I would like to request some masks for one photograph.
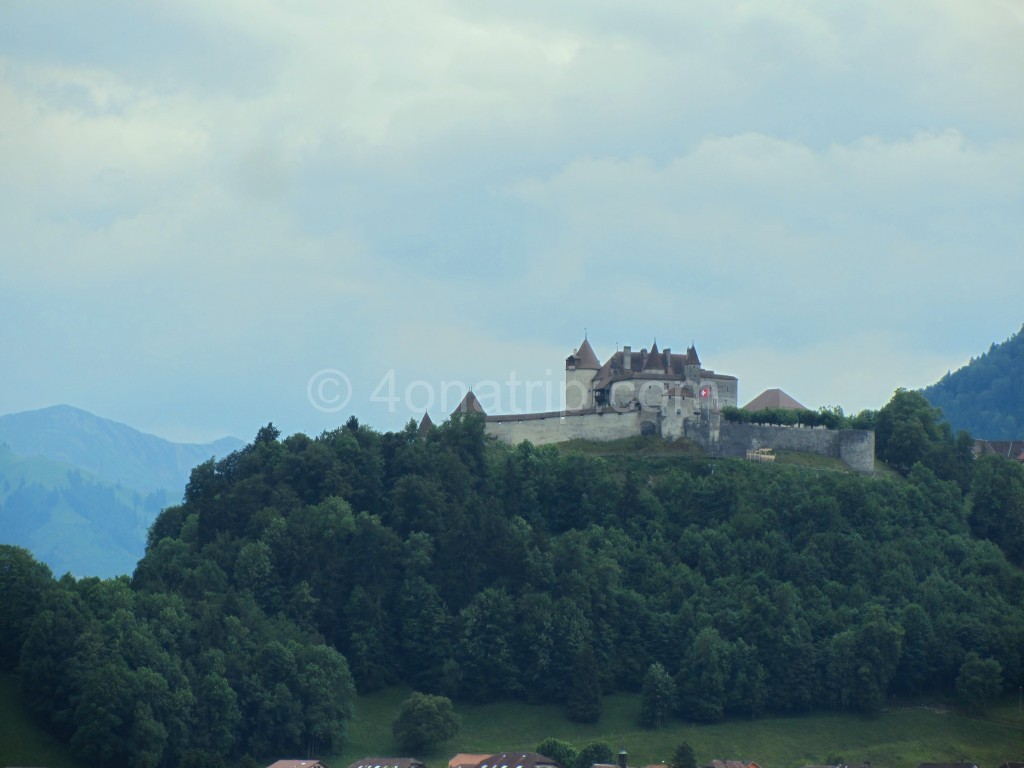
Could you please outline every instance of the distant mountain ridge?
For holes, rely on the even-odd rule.
[[[63,405],[0,417],[0,543],[24,546],[59,575],[69,571],[76,576],[112,576],[131,573],[144,551],[148,528],[162,508],[180,502],[192,468],[214,456],[220,458],[243,446],[243,441],[231,437],[204,444],[178,444],[70,406]]]
[[[922,394],[933,405],[942,409],[943,415],[955,430],[967,430],[975,438],[989,440],[1009,440],[1024,439],[1024,325],[1021,330],[999,345],[994,343],[980,357],[971,359],[968,365],[947,374],[936,383],[922,390]]]
[[[5,444],[15,454],[28,457],[37,456],[75,466],[109,483],[118,484],[145,493],[163,489],[184,488],[192,468],[214,456],[223,456],[245,445],[239,438],[228,437],[206,444],[175,443],[68,405],[58,405],[42,409],[0,416],[0,444]]]

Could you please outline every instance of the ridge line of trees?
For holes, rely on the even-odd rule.
[[[674,458],[672,462],[606,460],[528,444],[511,447],[485,440],[482,419],[459,416],[420,437],[414,423],[395,433],[377,433],[353,419],[316,437],[282,435],[270,424],[245,449],[195,468],[181,504],[165,509],[150,529],[147,553],[130,579],[56,579],[24,550],[0,546],[0,668],[17,672],[31,708],[84,758],[104,766],[216,766],[277,753],[340,752],[356,694],[402,682],[425,694],[466,701],[562,701],[569,716],[586,722],[600,718],[600,695],[616,690],[640,692],[646,725],[826,709],[875,712],[893,696],[949,695],[974,709],[1024,672],[1024,467],[992,456],[976,460],[920,394],[901,391],[875,417],[878,451],[903,477],[808,473],[792,467]]]

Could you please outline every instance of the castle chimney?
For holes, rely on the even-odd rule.
[[[631,350],[631,346],[623,346],[623,366],[625,370],[632,370]]]
[[[673,371],[672,366],[671,353],[671,349],[666,347],[663,351],[664,365],[666,372],[670,373]]]
[[[618,754],[618,762],[619,768],[627,768],[627,753],[623,745]]]

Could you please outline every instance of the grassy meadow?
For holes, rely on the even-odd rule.
[[[984,768],[995,768],[1003,762],[1024,759],[1024,720],[1017,710],[1016,698],[992,709],[985,721],[935,709],[899,709],[874,717],[832,714],[733,721],[709,726],[679,724],[655,732],[638,728],[639,697],[625,694],[605,697],[603,719],[593,726],[566,722],[560,706],[508,703],[455,706],[462,719],[462,730],[452,741],[423,757],[430,768],[444,768],[449,757],[456,752],[484,753],[505,750],[531,750],[546,737],[553,736],[581,746],[592,741],[605,741],[616,751],[625,746],[632,766],[669,760],[676,746],[685,739],[693,746],[699,764],[718,758],[754,760],[764,768],[791,768],[838,759],[851,763],[870,762],[873,768],[913,768],[921,762],[956,762],[964,757]],[[389,728],[408,689],[391,689],[360,698],[356,717],[349,730],[345,753],[327,758],[328,765],[337,768],[365,756],[398,753]]]
[[[1016,696],[993,707],[986,720],[968,718],[952,713],[926,709],[904,709],[885,713],[875,718],[834,714],[732,721],[712,726],[677,725],[658,731],[648,731],[636,727],[639,698],[630,694],[605,697],[603,719],[593,726],[566,722],[560,706],[507,703],[456,706],[463,722],[459,735],[423,758],[430,768],[445,768],[448,758],[456,752],[492,752],[506,750],[533,750],[541,740],[551,735],[581,746],[593,741],[605,741],[616,751],[625,746],[632,766],[668,760],[679,742],[689,740],[700,763],[716,758],[756,760],[763,768],[788,768],[840,759],[849,763],[869,761],[873,768],[914,768],[919,762],[955,762],[964,757],[984,768],[995,768],[1004,761],[1024,759],[1024,720],[1018,711]],[[13,676],[0,674],[0,766],[46,766],[50,768],[87,768],[33,722],[21,705]],[[318,755],[332,768],[343,768],[353,761],[368,755],[398,755],[390,725],[409,689],[394,688],[358,698],[356,718],[349,726],[346,750],[339,755]],[[282,755],[275,758],[306,756]]]

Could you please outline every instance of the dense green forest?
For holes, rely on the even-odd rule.
[[[923,390],[924,396],[935,406],[940,408],[949,422],[957,428],[969,431],[975,437],[988,440],[1024,440],[1024,327],[1019,332],[1000,344],[992,344],[987,352],[976,358],[972,358],[967,366],[947,374],[937,382]]]
[[[284,755],[340,751],[356,690],[365,692],[402,682],[424,692],[475,702],[508,699],[563,702],[571,719],[599,719],[602,691],[641,691],[652,728],[673,718],[706,723],[733,716],[836,710],[878,711],[893,697],[940,696],[974,708],[1024,676],[1024,467],[997,457],[971,458],[969,436],[955,434],[920,394],[900,390],[881,412],[863,415],[876,429],[878,453],[897,471],[874,476],[692,457],[602,458],[525,444],[513,448],[486,440],[479,417],[456,418],[420,436],[413,424],[397,433],[379,433],[352,420],[313,439],[299,433],[283,439],[270,424],[245,449],[195,468],[181,504],[164,510],[150,530],[147,552],[131,579],[53,579],[48,569],[18,547],[0,547],[0,665],[18,674],[32,710],[94,765],[224,765]]]

